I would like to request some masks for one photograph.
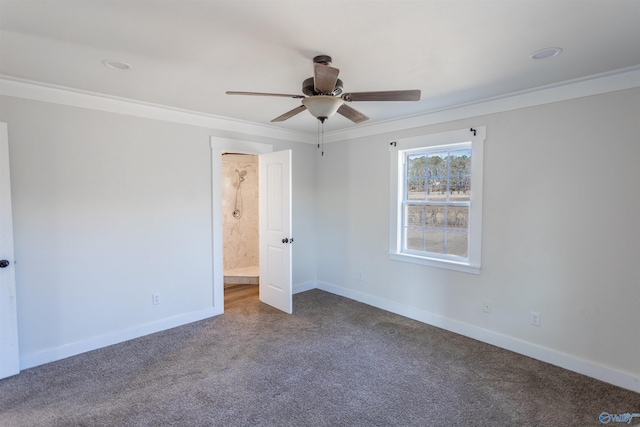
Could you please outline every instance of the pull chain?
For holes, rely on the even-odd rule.
[[[324,120],[327,118],[322,117],[318,119],[317,141],[317,148],[322,150],[320,155],[324,156]]]
[[[324,122],[321,122],[320,127],[321,125],[321,143],[322,147],[321,156],[324,156]]]

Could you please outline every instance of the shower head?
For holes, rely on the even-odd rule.
[[[235,171],[238,175],[238,189],[240,186],[241,182],[245,181],[244,180],[245,175],[246,177],[247,172],[246,170],[240,171],[237,168]]]

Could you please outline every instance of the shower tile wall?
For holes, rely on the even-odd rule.
[[[258,205],[258,156],[227,154],[222,157],[223,210],[224,270],[225,276],[242,275],[253,275],[251,274],[237,274],[237,270],[252,271],[257,271],[259,263],[258,231],[259,227]],[[235,170],[247,172],[241,185],[237,208],[242,209],[242,217],[238,219],[233,216],[236,200],[236,190],[238,183],[238,174]],[[242,208],[240,204],[240,195],[242,200]]]

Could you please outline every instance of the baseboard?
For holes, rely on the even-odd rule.
[[[293,294],[304,292],[315,288],[351,299],[400,315],[465,336],[539,360],[636,392],[640,393],[640,377],[591,362],[570,355],[461,322],[371,295],[319,281],[310,281],[293,286]],[[127,329],[23,356],[20,359],[20,370],[26,369],[104,347],[219,315],[214,307],[207,309],[168,318]]]
[[[55,361],[122,342],[183,325],[215,316],[221,314],[216,307],[172,317],[104,335],[90,338],[85,340],[72,343],[26,355],[21,355],[20,360],[20,369],[23,370]],[[312,281],[294,285],[292,291],[294,294],[306,291],[316,288],[316,281]]]
[[[292,292],[294,294],[295,294],[303,292],[314,289],[317,287],[315,281],[308,281],[310,282],[306,282],[298,284],[293,285]]]
[[[218,314],[215,308],[211,307],[203,310],[183,314],[140,325],[126,329],[72,343],[26,355],[21,355],[20,360],[20,369],[22,370],[59,360],[104,347],[183,325],[212,317]]]
[[[434,314],[381,298],[328,283],[317,281],[315,288],[351,299],[397,314],[471,338],[533,358],[587,376],[636,392],[640,393],[640,377],[592,362],[551,349],[520,340],[469,324]]]

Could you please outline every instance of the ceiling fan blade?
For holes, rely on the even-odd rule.
[[[342,97],[344,100],[349,102],[354,101],[420,101],[421,90],[402,90],[400,91],[384,91],[362,92],[351,93],[343,94]]]
[[[304,105],[300,105],[294,109],[289,111],[278,117],[270,121],[273,122],[281,122],[286,120],[292,117],[305,110],[307,109]]]
[[[274,93],[249,92],[229,91],[227,91],[226,94],[231,95],[239,95],[260,96],[283,97],[294,98],[301,99],[306,97],[303,95],[284,94]]]
[[[369,117],[363,114],[349,106],[345,104],[343,104],[338,108],[337,112],[355,123],[360,123],[365,121],[369,119]]]
[[[337,80],[339,72],[339,69],[326,65],[319,63],[314,63],[314,86],[317,93],[324,94],[331,94],[334,90]]]

